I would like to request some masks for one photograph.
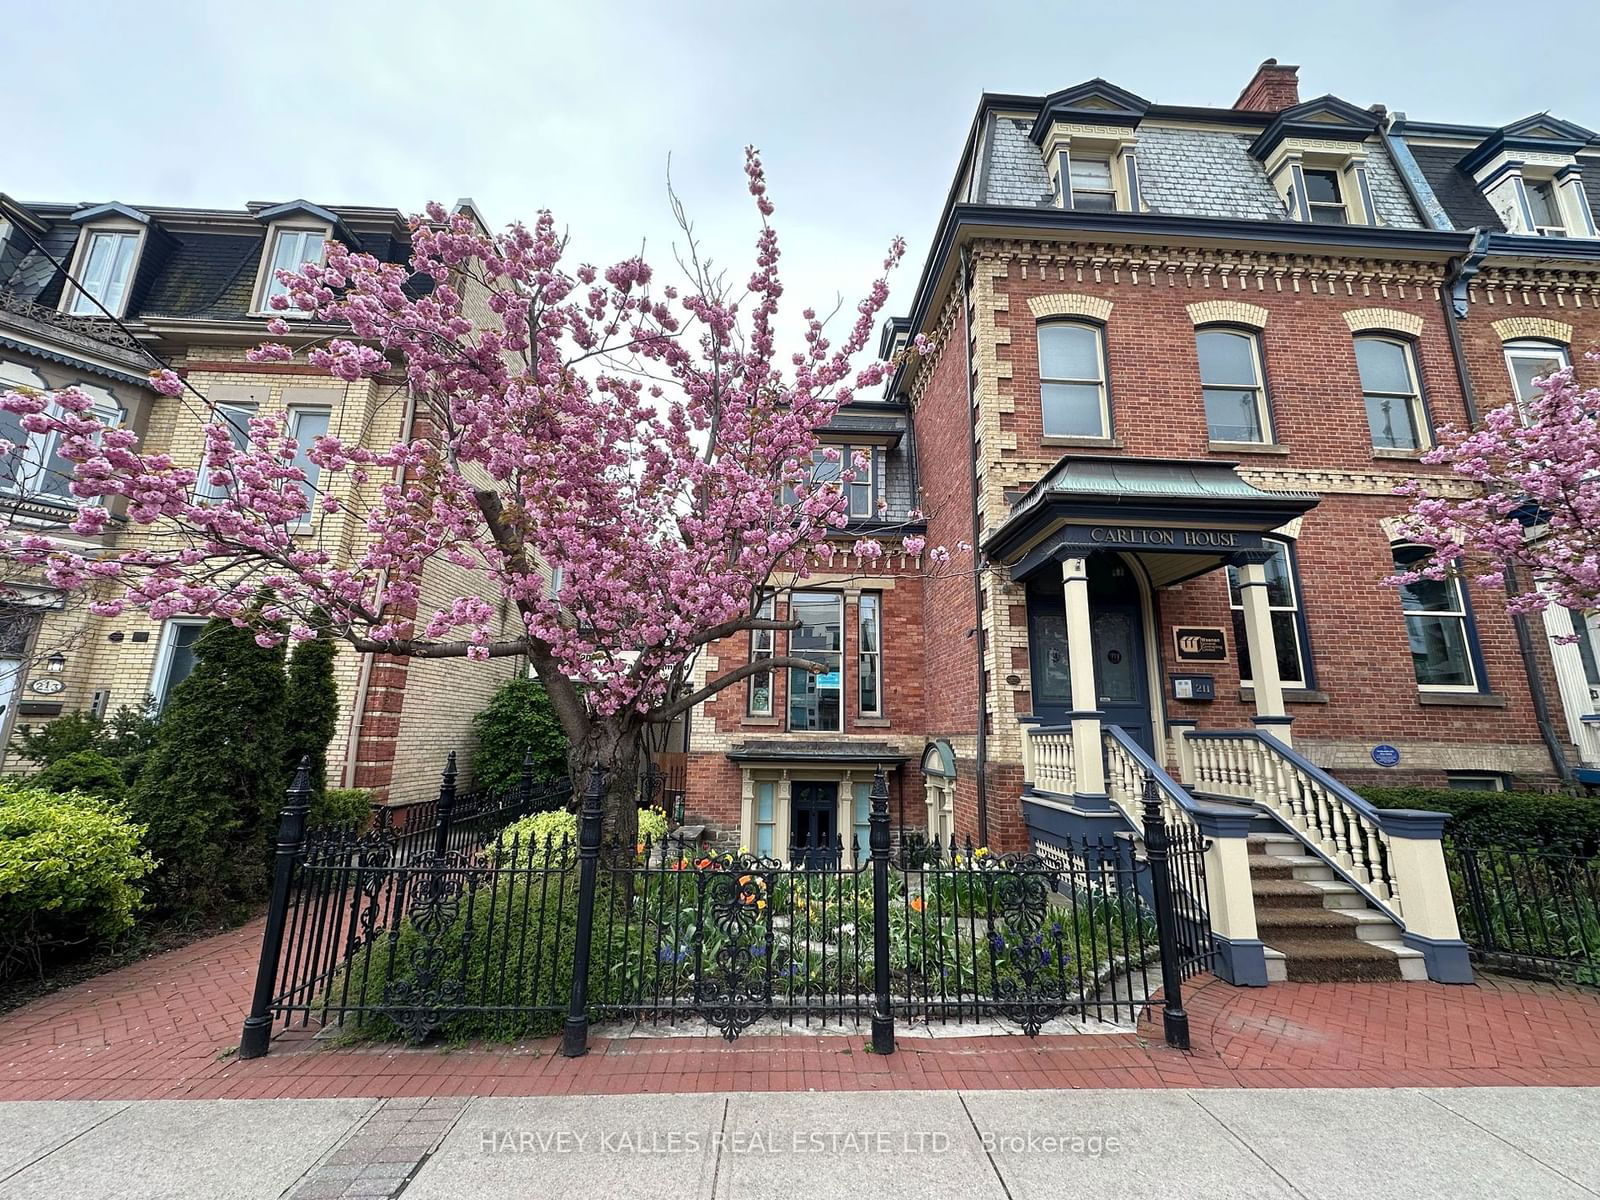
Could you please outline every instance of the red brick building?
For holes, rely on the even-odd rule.
[[[897,826],[1023,849],[1034,830],[1101,813],[1120,769],[1145,757],[1183,779],[1221,770],[1187,731],[1262,730],[1344,784],[1416,782],[1467,787],[1545,786],[1600,761],[1600,742],[1589,744],[1600,680],[1587,646],[1555,646],[1567,614],[1514,622],[1500,593],[1463,580],[1397,590],[1382,581],[1415,553],[1393,539],[1397,485],[1418,475],[1444,493],[1462,486],[1420,460],[1443,426],[1471,423],[1544,364],[1594,344],[1600,247],[1582,177],[1600,167],[1594,134],[1548,117],[1497,130],[1422,124],[1331,96],[1300,102],[1294,69],[1268,60],[1229,109],[1153,103],[1098,78],[1045,97],[983,96],[907,316],[885,328],[886,354],[920,332],[938,338],[937,352],[902,366],[882,403],[857,403],[823,437],[874,449],[874,491],[860,511],[894,521],[923,510],[929,545],[975,544],[976,570],[933,576],[899,561],[865,575],[845,551],[804,582],[797,642],[838,655],[841,674],[817,686],[796,674],[718,696],[691,722],[688,792],[695,815],[765,854],[795,840],[864,830],[864,787],[879,764],[889,769]],[[708,671],[767,649],[743,636],[718,645]],[[1061,731],[1058,744],[1024,735],[1039,723]]]

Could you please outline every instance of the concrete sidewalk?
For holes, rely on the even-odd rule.
[[[23,1102],[0,1104],[0,1198],[261,1200],[404,1196],[408,1200],[610,1197],[953,1197],[974,1200],[1084,1196],[1329,1197],[1600,1197],[1600,1088],[1070,1091],[679,1095],[406,1100]]]

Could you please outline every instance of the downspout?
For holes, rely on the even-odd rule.
[[[1470,377],[1458,324],[1469,316],[1468,287],[1487,253],[1489,233],[1476,228],[1469,253],[1453,263],[1446,276],[1442,297],[1445,325],[1469,426],[1476,427],[1481,419]],[[1565,784],[1572,784],[1574,776],[1552,718],[1548,696],[1535,655],[1535,644],[1527,614],[1518,612],[1510,615],[1538,728],[1558,778]],[[1514,568],[1507,562],[1504,571],[1504,585],[1508,596],[1518,589]]]
[[[984,662],[983,603],[981,576],[978,566],[982,530],[977,436],[971,421],[972,408],[978,398],[974,394],[972,353],[974,334],[970,328],[964,328],[967,406],[964,418],[969,426],[969,458],[971,466],[972,501],[971,511],[973,570],[972,574],[975,621],[973,635],[977,651],[977,725],[975,754],[976,811],[980,844],[987,845],[989,840],[987,782],[987,708],[988,692]],[[971,301],[971,272],[969,251],[963,246],[960,259],[964,327],[973,320],[974,310]]]

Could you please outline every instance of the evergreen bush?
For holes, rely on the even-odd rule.
[[[359,788],[327,788],[318,796],[313,796],[308,816],[308,828],[364,826],[371,813],[372,795],[371,790]]]
[[[1600,798],[1528,792],[1500,792],[1428,787],[1358,788],[1363,797],[1379,808],[1416,809],[1449,813],[1452,819],[1445,826],[1446,836],[1467,839],[1487,845],[1510,845],[1553,849],[1587,856],[1600,853]]]
[[[544,783],[568,778],[568,742],[544,687],[535,680],[519,674],[498,689],[486,707],[472,720],[477,742],[472,759],[472,777],[474,789],[498,794],[514,785],[520,777],[525,754],[532,749],[535,779]]]
[[[196,642],[196,664],[191,674],[173,689],[164,708],[154,746],[129,798],[135,819],[148,826],[150,847],[162,864],[153,882],[152,897],[159,912],[183,922],[239,917],[264,895],[271,841],[284,793],[284,741],[286,690],[283,648],[258,646],[253,633],[223,620],[212,620]]]
[[[287,659],[287,717],[283,786],[287,788],[302,757],[309,757],[311,766],[311,791],[314,803],[325,792],[327,751],[336,731],[338,712],[338,692],[333,667],[338,648],[324,623],[318,623],[317,638],[297,643]]]
[[[27,780],[32,786],[59,793],[77,792],[107,800],[121,801],[127,793],[127,786],[121,765],[94,749],[86,749],[55,760]]]

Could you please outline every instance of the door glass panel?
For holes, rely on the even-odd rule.
[[[1138,703],[1142,697],[1138,676],[1136,648],[1134,644],[1135,624],[1126,612],[1101,611],[1094,614],[1092,622],[1092,639],[1095,658],[1097,689],[1101,703]]]
[[[1065,614],[1062,597],[1042,594],[1030,606],[1030,636],[1035,704],[1071,705],[1071,680],[1067,654]]]

